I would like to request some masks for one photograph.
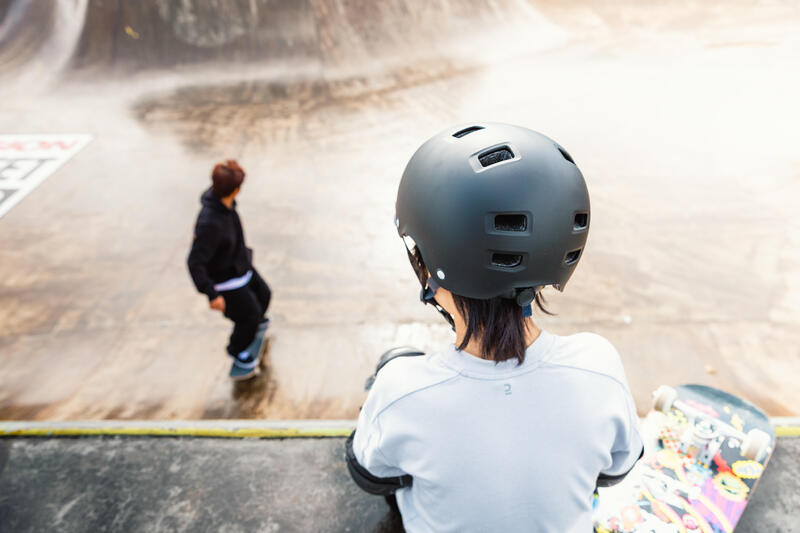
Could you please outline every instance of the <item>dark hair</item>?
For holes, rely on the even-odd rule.
[[[479,339],[481,354],[497,363],[515,358],[521,364],[524,360],[527,347],[525,343],[527,330],[530,323],[522,314],[522,309],[514,299],[499,297],[488,299],[476,299],[453,294],[453,298],[459,313],[467,323],[467,330],[457,349],[464,350],[474,336]],[[423,285],[427,280],[427,270],[419,249],[415,248],[413,253],[408,254],[418,278]],[[545,314],[554,315],[545,307],[546,301],[540,291],[537,291],[534,301],[535,306]]]
[[[216,164],[212,172],[212,190],[215,195],[221,198],[229,196],[237,188],[241,186],[245,176],[245,172],[235,160],[231,159]]]
[[[526,335],[530,322],[523,316],[522,309],[514,299],[499,297],[488,299],[475,299],[453,294],[453,298],[459,313],[467,323],[467,329],[463,339],[457,348],[461,350],[465,349],[473,336],[479,338],[481,355],[498,362],[515,359],[521,364],[524,360],[526,348]],[[538,290],[533,303],[544,313],[552,315],[545,307],[546,301]]]

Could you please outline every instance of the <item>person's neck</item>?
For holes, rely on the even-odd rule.
[[[481,348],[481,338],[473,334],[472,338],[463,351],[475,357],[482,359],[493,360],[487,355],[482,353]],[[541,330],[530,317],[525,320],[526,327],[525,332],[525,343],[526,349],[540,336]],[[466,334],[467,327],[465,321],[456,319],[455,321],[456,339],[456,346],[460,345]]]
[[[234,197],[235,196],[231,195],[229,196],[220,198],[221,203],[227,207],[228,209],[232,209],[233,207]]]

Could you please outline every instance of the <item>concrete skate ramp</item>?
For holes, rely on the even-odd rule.
[[[220,70],[215,81],[225,78],[226,71],[234,67],[280,63],[296,63],[329,66],[363,66],[373,62],[408,63],[417,54],[428,56],[437,49],[470,53],[472,35],[502,28],[508,32],[509,22],[539,34],[540,42],[551,40],[558,33],[555,27],[529,7],[523,0],[469,0],[447,1],[393,0],[382,2],[363,0],[211,0],[204,1],[136,0],[60,0],[52,2],[33,2],[8,0],[0,9],[0,15],[5,21],[0,37],[3,63],[8,67],[21,67],[43,52],[42,37],[57,33],[73,36],[72,43],[63,43],[62,52],[69,53],[71,70],[118,74],[202,64],[217,64]],[[50,64],[50,59],[38,57],[37,62]],[[57,70],[65,65],[55,64]]]
[[[800,413],[796,376],[800,374],[800,231],[796,135],[800,76],[794,66],[800,53],[800,12],[791,4],[736,2],[620,2],[599,6],[592,2],[494,1],[235,1],[223,2],[58,0],[51,2],[0,2],[0,133],[89,134],[93,141],[0,219],[0,419],[355,418],[364,399],[363,384],[378,355],[391,346],[408,344],[435,351],[453,340],[438,314],[417,302],[418,287],[393,224],[395,189],[407,159],[424,139],[455,123],[491,120],[521,123],[550,135],[567,147],[587,178],[592,201],[592,229],[584,257],[564,294],[545,290],[557,317],[536,316],[537,323],[558,335],[594,330],[619,348],[640,413],[648,411],[650,391],[664,383],[701,382],[744,396],[774,416]],[[261,377],[232,386],[224,350],[230,325],[193,288],[185,266],[195,216],[214,161],[236,156],[249,174],[238,203],[256,267],[273,287],[271,342]]]
[[[29,2],[17,0],[4,0],[0,5],[0,80],[7,81],[10,77],[19,78],[21,72],[25,72],[28,79],[32,76],[41,79],[45,79],[61,72],[71,59],[83,28],[86,12],[86,0],[54,0],[50,2]]]
[[[416,48],[446,42],[447,36],[442,34],[443,21],[447,20],[454,30],[479,20],[489,24],[509,13],[509,0],[490,6],[479,0],[442,1],[394,0],[379,2],[364,0],[325,1],[313,0],[243,0],[170,2],[166,0],[143,2],[130,0],[112,3],[96,0],[89,5],[85,28],[72,65],[78,69],[95,66],[140,70],[206,62],[234,64],[282,61],[318,61],[325,64],[355,63],[375,58],[399,48],[412,51]]]

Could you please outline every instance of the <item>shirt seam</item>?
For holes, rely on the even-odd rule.
[[[468,369],[461,368],[457,368],[444,359],[443,364],[458,374],[458,375],[466,378],[484,381],[495,381],[507,379],[510,377],[520,376],[536,370],[541,367],[544,362],[540,360],[533,363],[532,362],[530,367],[519,370],[514,370],[506,371],[502,373],[493,375],[489,374],[482,374],[477,372],[473,372]]]
[[[621,387],[623,392],[623,399],[626,399],[629,394],[628,389],[622,381],[611,375],[585,368],[576,366],[557,363],[546,363],[550,366],[568,368],[585,372],[608,378]],[[639,439],[643,441],[640,434],[638,424],[634,424],[630,410],[626,409],[628,417],[628,424],[639,437]],[[633,406],[635,411],[635,403]],[[612,454],[615,450],[611,450]]]
[[[424,386],[405,393],[388,403],[374,414],[373,420],[377,420],[383,413],[399,401],[408,397],[414,394],[447,382],[459,378],[459,373],[436,382]]]
[[[382,428],[380,421],[380,416],[386,412],[391,407],[401,400],[410,396],[416,393],[436,386],[458,378],[460,375],[455,375],[406,393],[395,399],[382,408],[372,417],[372,421],[375,423],[378,434],[375,449],[384,459],[389,466],[393,463],[384,453],[381,448],[383,435]],[[394,466],[395,469],[400,467]]]

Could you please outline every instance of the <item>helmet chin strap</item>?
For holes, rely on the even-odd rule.
[[[454,321],[451,315],[438,304],[435,299],[435,293],[440,287],[436,281],[430,275],[420,290],[420,299],[423,303],[433,305],[451,326],[454,332],[455,330]],[[532,303],[535,299],[537,292],[537,288],[533,287],[519,290],[514,298],[516,302],[522,309],[523,318],[528,318],[532,316]]]
[[[437,310],[446,320],[450,325],[453,331],[455,331],[455,327],[453,317],[436,302],[435,297],[435,293],[440,287],[432,277],[428,277],[420,292],[420,301],[425,304],[433,305]]]
[[[433,277],[428,276],[424,283],[421,279],[420,273],[415,256],[408,244],[404,239],[408,256],[413,268],[417,273],[421,282],[420,301],[425,304],[433,305],[436,309],[445,319],[450,325],[452,330],[455,331],[455,326],[453,317],[435,300],[435,293],[440,287]],[[535,299],[538,287],[530,287],[528,288],[512,290],[505,298],[514,299],[522,309],[523,318],[527,318],[532,316],[532,303]]]

